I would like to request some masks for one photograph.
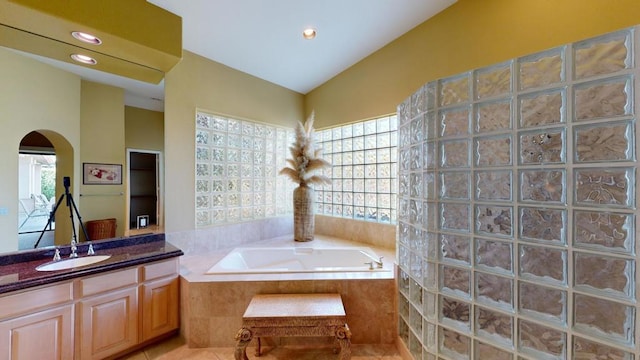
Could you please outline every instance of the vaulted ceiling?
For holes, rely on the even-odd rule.
[[[307,93],[449,6],[457,0],[272,0],[108,0],[41,1],[37,0],[0,0],[0,45],[19,50],[39,60],[80,75],[83,79],[125,88],[126,104],[161,111],[164,96],[162,75],[179,61],[181,50],[184,49],[243,72],[303,94]],[[67,40],[72,29],[96,32],[106,40],[98,49]],[[73,65],[67,54],[75,47],[81,47],[100,57],[96,67]],[[314,28],[318,35],[312,40],[303,39],[302,30],[308,27]]]

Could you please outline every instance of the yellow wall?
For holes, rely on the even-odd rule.
[[[146,150],[163,151],[164,147],[164,113],[162,112],[148,110],[129,106],[125,106],[125,144],[126,148]]]
[[[95,163],[118,164],[122,165],[122,184],[116,185],[81,185],[80,196],[74,197],[82,209],[81,214],[83,222],[108,218],[116,218],[117,223],[116,236],[123,236],[125,228],[125,188],[126,182],[125,153],[124,89],[86,81],[81,82],[81,163]]]
[[[640,23],[640,0],[460,0],[452,6],[304,96],[185,51],[183,60],[165,76],[165,120],[164,127],[166,232],[186,231],[195,229],[194,194],[194,120],[196,109],[285,126],[292,126],[312,111],[316,111],[316,126],[320,128],[395,112],[397,105],[425,82]],[[50,129],[50,137],[63,145],[66,138],[70,161],[57,164],[62,173],[72,173],[72,187],[83,193],[107,191],[107,187],[82,186],[81,161],[124,163],[125,149],[133,140],[125,140],[124,108],[121,89],[83,82],[76,76],[0,48],[0,124],[5,125],[0,136],[0,158],[8,170],[0,173],[0,209],[8,209],[6,216],[0,211],[1,250],[14,248],[17,241],[17,151],[20,139],[31,130]],[[125,206],[115,205],[103,206],[104,199],[84,198],[81,212],[85,221],[91,218],[124,216]],[[117,192],[124,187],[110,186]],[[120,196],[108,201],[120,202]],[[82,120],[82,152],[80,146]]]
[[[128,106],[125,106],[125,145],[127,149],[157,151],[161,153],[161,162],[164,158],[163,154],[164,152],[164,112],[155,111]],[[158,201],[159,213],[158,224],[164,224],[164,165],[162,162],[159,167],[160,177],[158,180],[162,192]],[[129,209],[130,203],[130,199],[126,199],[126,204],[125,209]],[[124,227],[129,227],[130,220],[127,216],[128,221],[124,223]],[[129,160],[127,157],[127,165]]]
[[[316,124],[318,128],[394,113],[397,105],[428,81],[463,72],[634,25],[640,24],[640,1],[636,0],[458,0],[458,2],[314,90],[305,96],[305,113],[316,112]]]
[[[195,162],[195,114],[197,109],[268,123],[293,127],[297,121],[303,120],[303,96],[297,93],[206,59],[184,50],[183,60],[166,75],[165,81],[165,232],[193,230],[195,226],[195,178],[194,174]]]
[[[7,215],[0,215],[0,230],[3,234],[0,252],[17,249],[17,176],[19,143],[23,136],[32,130],[49,129],[54,131],[42,131],[56,146],[57,151],[63,148],[62,140],[69,139],[68,151],[75,155],[69,165],[61,156],[57,160],[59,183],[57,197],[64,192],[61,177],[70,175],[72,183],[71,191],[83,221],[114,217],[118,220],[117,236],[125,232],[126,205],[125,191],[126,177],[121,185],[82,185],[82,162],[123,164],[123,177],[126,176],[126,147],[165,151],[166,186],[165,193],[168,203],[165,207],[169,213],[165,227],[167,231],[193,230],[195,226],[194,199],[194,160],[195,108],[272,124],[292,126],[299,120],[303,120],[303,96],[299,94],[189,53],[177,68],[166,76],[167,110],[163,130],[162,113],[125,107],[123,89],[81,80],[78,76],[54,68],[4,49],[0,48],[0,110],[0,121],[8,125],[0,136],[1,158],[15,170],[0,173],[0,206],[8,209]],[[56,230],[56,243],[67,244],[70,238],[70,227],[60,237]],[[56,225],[63,229],[69,221],[60,221]],[[68,209],[59,209],[64,220]],[[148,122],[155,124],[149,128],[143,125]]]
[[[124,89],[83,81],[77,76],[0,47],[0,124],[4,126],[0,136],[0,161],[6,170],[0,172],[0,208],[7,208],[7,213],[0,216],[0,252],[13,251],[18,248],[17,226],[18,222],[18,150],[21,139],[31,131],[39,131],[51,141],[56,151],[56,198],[65,193],[62,179],[67,176],[71,178],[70,192],[77,206],[83,222],[114,216],[118,219],[118,236],[124,232],[125,200],[124,185],[82,185],[82,162],[93,162],[125,164],[124,119]],[[55,244],[68,244],[71,237],[69,210],[63,202],[56,212],[56,227]],[[78,231],[79,239],[83,239],[77,218],[73,218]]]
[[[0,112],[0,163],[3,169],[0,173],[0,208],[7,210],[0,212],[0,252],[17,250],[18,244],[17,230],[18,220],[18,152],[21,139],[30,131],[37,130],[47,134],[57,150],[61,151],[65,160],[59,163],[59,171],[67,173],[72,179],[71,189],[78,189],[80,182],[79,176],[80,151],[80,90],[81,82],[79,77],[17,54],[4,48],[0,48]],[[64,193],[61,178],[58,175],[56,194]],[[59,229],[70,232],[70,227],[65,230],[65,222],[60,221]],[[63,237],[69,240],[68,234]]]

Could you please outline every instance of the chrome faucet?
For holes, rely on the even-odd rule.
[[[374,270],[375,267],[379,268],[383,268],[383,260],[382,262],[383,257],[379,257],[379,260],[376,260],[372,259],[372,261],[363,263],[366,265],[369,265],[369,270]],[[376,265],[374,268],[374,264]]]
[[[54,262],[62,260],[61,259],[60,250],[57,248],[56,247],[53,259]]]
[[[78,257],[77,250],[77,243],[75,237],[72,237],[71,242],[71,247],[70,245],[71,252],[69,256],[69,258],[76,258]]]
[[[380,256],[378,261],[376,261],[374,259],[375,264],[376,262],[377,268],[383,268],[383,258],[384,257]]]
[[[77,245],[76,241],[72,237],[71,244],[71,254],[70,252],[69,258],[76,258],[78,257],[77,250]],[[62,260],[60,249],[56,247],[54,252],[53,261],[56,262]],[[92,244],[90,243],[88,247],[87,255],[90,256],[95,255],[95,251]]]

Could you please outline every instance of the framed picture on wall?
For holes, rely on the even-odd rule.
[[[122,165],[120,164],[85,163],[83,163],[83,184],[88,185],[122,185]]]

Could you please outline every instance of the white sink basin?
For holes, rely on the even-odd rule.
[[[92,264],[100,262],[110,258],[112,255],[96,255],[92,256],[89,256],[74,258],[67,259],[55,262],[47,263],[36,267],[36,270],[41,271],[53,271],[69,269],[75,268]]]

